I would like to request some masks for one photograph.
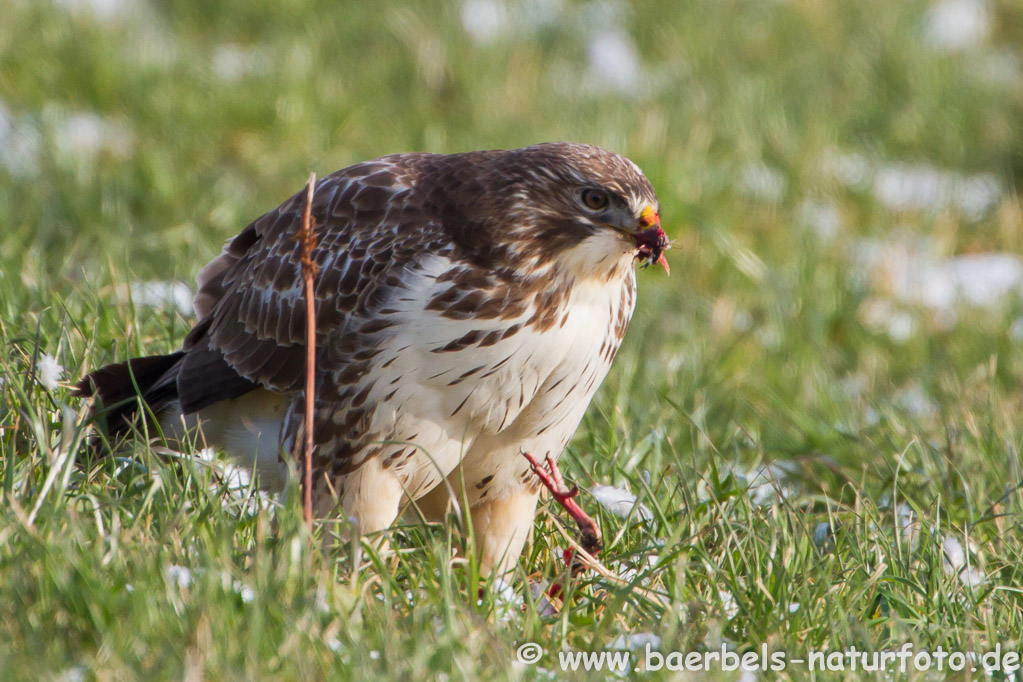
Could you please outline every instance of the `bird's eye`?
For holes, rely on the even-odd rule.
[[[593,211],[598,211],[607,207],[609,203],[609,197],[605,192],[597,189],[587,188],[582,191],[581,196],[581,201],[586,208]]]

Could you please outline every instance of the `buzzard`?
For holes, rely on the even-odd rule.
[[[453,495],[468,501],[484,568],[504,572],[513,566],[531,529],[540,487],[522,451],[556,459],[564,449],[617,352],[633,312],[636,292],[634,261],[663,264],[668,242],[660,224],[656,194],[638,166],[616,153],[579,143],[548,143],[515,150],[455,154],[403,153],[355,164],[318,181],[311,210],[317,238],[315,300],[316,352],[313,475],[314,512],[321,517],[341,508],[361,534],[389,528],[404,508],[414,505],[426,519],[443,519]],[[284,463],[304,441],[305,306],[298,234],[305,195],[302,191],[246,227],[199,274],[194,306],[198,320],[177,352],[105,366],[81,380],[79,394],[98,398],[97,413],[113,436],[129,431],[141,411],[155,416],[165,437],[182,442],[198,429],[203,440],[255,469],[263,486],[280,487],[288,470]]]

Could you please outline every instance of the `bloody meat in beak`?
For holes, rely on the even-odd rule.
[[[633,233],[637,250],[636,257],[642,261],[644,268],[655,263],[662,265],[667,273],[670,274],[670,269],[663,253],[671,246],[666,234],[661,227],[659,215],[651,208],[647,207],[643,211],[640,217],[640,224],[650,226],[643,230]]]

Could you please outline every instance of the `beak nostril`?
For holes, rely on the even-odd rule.
[[[643,209],[640,215],[639,221],[642,226],[646,227],[650,227],[655,225],[660,226],[660,220],[659,215],[652,207],[648,206]]]

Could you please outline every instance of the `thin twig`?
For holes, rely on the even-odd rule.
[[[575,552],[575,557],[583,563],[586,567],[591,569],[610,582],[622,587],[628,587],[630,591],[661,606],[667,606],[667,600],[666,596],[655,591],[637,586],[608,569],[598,558],[592,555],[585,549],[579,543],[565,527],[557,515],[548,509],[544,511],[560,533],[572,547]]]
[[[303,211],[301,234],[302,258],[301,257],[306,303],[306,351],[305,425],[303,502],[304,519],[310,530],[312,525],[312,462],[313,440],[313,419],[315,395],[315,359],[316,353],[315,338],[316,330],[314,290],[314,282],[317,269],[312,257],[312,253],[316,245],[316,240],[311,213],[316,178],[315,173],[311,173],[308,181],[306,199]]]

